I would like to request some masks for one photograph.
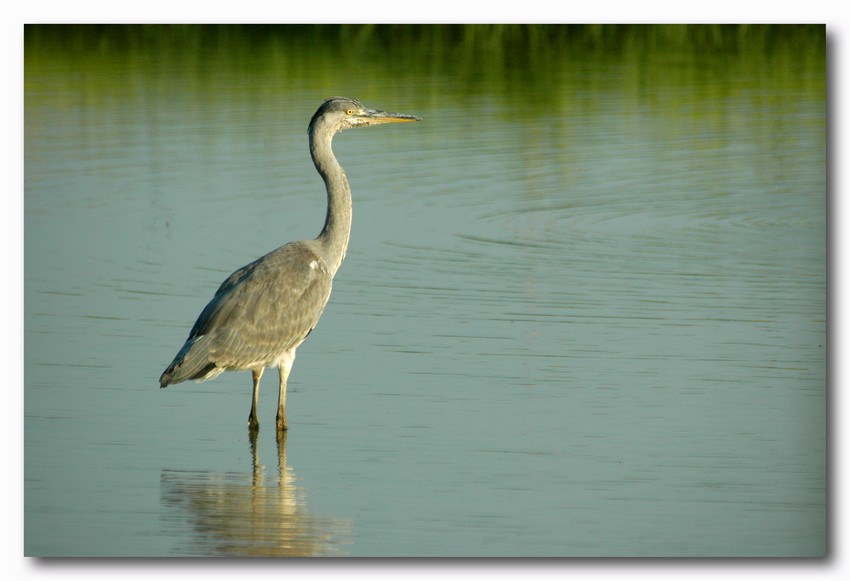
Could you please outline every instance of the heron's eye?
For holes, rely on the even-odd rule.
[[[352,109],[348,109],[346,112],[346,114],[350,116],[354,114],[354,110]]]

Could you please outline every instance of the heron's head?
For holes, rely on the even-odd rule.
[[[334,97],[325,101],[315,113],[310,123],[310,132],[319,127],[326,127],[335,132],[355,127],[363,127],[385,123],[419,121],[420,118],[411,115],[366,109],[358,100],[342,97]]]

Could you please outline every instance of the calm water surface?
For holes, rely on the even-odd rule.
[[[30,50],[26,62],[25,237],[25,553],[33,556],[191,556],[820,556],[826,547],[825,442],[825,70],[786,55],[781,65],[742,57],[696,62],[657,54],[638,59],[565,60],[553,70],[550,95],[489,85],[486,78],[465,88],[449,73],[408,78],[331,74],[314,81],[295,72],[216,61],[92,59]],[[210,382],[157,389],[157,380],[218,284],[233,270],[287,241],[317,235],[324,217],[324,191],[308,157],[306,126],[317,105],[333,93],[359,97],[366,105],[420,115],[424,122],[343,133],[334,144],[354,190],[352,243],[322,321],[298,353],[287,402],[291,427],[285,442],[274,438],[276,371],[264,378],[258,439],[249,439],[250,373],[228,373]]]

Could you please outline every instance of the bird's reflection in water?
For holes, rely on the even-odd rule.
[[[252,473],[199,471],[163,470],[161,474],[161,493],[162,519],[172,530],[188,528],[192,537],[176,551],[180,553],[195,555],[279,557],[333,556],[342,554],[344,546],[350,542],[352,520],[330,518],[311,514],[306,506],[304,489],[296,484],[294,473],[286,464],[286,432],[277,434],[278,468],[275,477],[267,476],[265,467],[258,462],[257,445],[257,431],[249,433],[253,466]]]

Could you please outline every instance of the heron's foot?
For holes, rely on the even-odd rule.
[[[252,414],[249,416],[248,423],[249,431],[254,432],[258,431],[260,426],[259,422],[256,415]]]

